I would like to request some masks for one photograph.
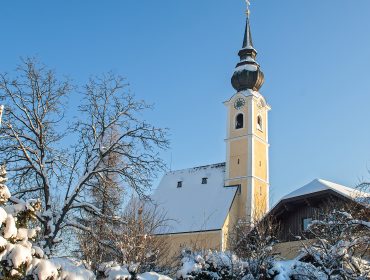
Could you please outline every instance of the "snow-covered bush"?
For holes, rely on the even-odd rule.
[[[177,273],[177,279],[191,279],[208,280],[218,279],[222,280],[235,279],[242,279],[246,272],[246,268],[248,264],[240,260],[237,256],[230,253],[224,252],[209,251],[203,252],[193,252],[186,250],[182,252],[181,267]]]
[[[327,276],[314,266],[312,264],[308,263],[301,262],[297,260],[281,260],[275,262],[273,266],[269,272],[271,275],[275,275],[273,279],[276,280],[324,280],[328,279]]]
[[[271,219],[266,218],[258,222],[252,223],[243,219],[238,222],[228,238],[228,242],[231,249],[230,253],[209,251],[205,253],[194,253],[187,251],[183,252],[182,264],[181,268],[178,272],[179,279],[229,279],[252,280],[272,279],[280,272],[272,267],[276,265],[276,260],[273,254],[272,247],[278,242],[275,236],[278,232],[278,225]]]
[[[337,210],[321,213],[320,219],[313,221],[308,228],[309,236],[317,240],[310,246],[304,246],[303,255],[301,259],[312,264],[316,267],[330,279],[369,279],[370,275],[370,263],[369,259],[370,235],[369,208],[360,206],[361,210],[357,209],[358,205],[350,205],[347,209]]]
[[[129,266],[125,265],[122,266],[110,261],[109,263],[104,263],[99,266],[98,271],[98,279],[107,280],[172,280],[168,276],[161,275],[155,272],[146,272],[141,274],[137,274],[137,267],[133,266],[134,265]]]
[[[261,273],[261,275],[254,275],[254,271],[250,266],[254,266],[256,262],[249,260],[245,261],[230,253],[218,252],[209,251],[205,253],[193,253],[189,251],[184,251],[180,269],[177,273],[177,279],[182,280],[188,279],[197,280],[227,280],[231,279],[236,280],[254,280],[261,279],[265,280],[269,279],[278,280],[325,280],[329,279],[327,275],[318,268],[312,264],[296,260],[274,260],[271,262],[271,266],[266,273]],[[338,279],[347,279],[345,278],[335,278]]]
[[[90,270],[86,268],[86,266],[84,262],[78,260],[74,260],[67,258],[53,258],[49,260],[60,270],[58,271],[60,271],[58,280],[95,280],[96,278],[95,274]]]
[[[276,235],[278,234],[279,226],[271,217],[265,217],[264,219],[252,223],[246,220],[239,220],[229,237],[229,243],[232,251],[248,265],[245,266],[246,274],[253,279],[269,279],[271,276],[269,272],[275,261],[275,257],[273,254],[273,246],[278,242]]]

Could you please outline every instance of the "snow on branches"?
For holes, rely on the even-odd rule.
[[[103,263],[99,266],[98,273],[98,279],[109,280],[172,280],[170,277],[159,274],[155,272],[145,272],[141,274],[138,274],[135,267],[126,265],[119,265],[114,262],[109,262],[107,263]]]
[[[185,249],[182,253],[181,267],[177,273],[177,279],[192,279],[196,280],[207,279],[211,280],[214,279],[241,279],[245,276],[247,263],[243,261],[235,255],[231,253],[218,252],[214,251],[196,252],[192,252]]]
[[[142,196],[149,188],[158,171],[164,169],[164,163],[158,154],[158,150],[167,148],[166,130],[154,126],[142,119],[142,112],[150,107],[145,102],[135,99],[129,92],[127,82],[121,76],[111,73],[90,79],[86,85],[80,89],[82,102],[76,108],[78,115],[74,122],[66,118],[66,102],[75,86],[68,80],[58,79],[55,73],[33,59],[25,59],[17,69],[14,79],[7,74],[0,74],[0,97],[8,104],[4,113],[0,151],[3,160],[7,165],[11,182],[10,187],[14,196],[20,199],[39,197],[42,204],[42,213],[36,217],[41,225],[40,237],[43,241],[42,245],[46,254],[51,255],[61,240],[63,231],[72,228],[91,232],[91,228],[82,224],[80,219],[87,219],[94,215],[111,221],[117,217],[106,213],[102,207],[91,200],[91,192],[99,192],[103,182],[114,177],[121,191],[130,188]],[[65,148],[64,141],[66,136],[75,140],[75,144]]]
[[[41,248],[35,245],[34,241],[40,231],[39,227],[33,225],[32,221],[34,221],[38,211],[40,210],[40,202],[37,200],[26,200],[28,201],[14,200],[17,202],[11,202],[12,199],[9,191],[5,183],[7,181],[5,167],[1,165],[0,170],[0,230],[0,279],[10,279],[14,280],[21,279],[53,280],[72,279],[73,271],[80,270],[80,274],[90,275],[91,276],[79,279],[93,279],[93,274],[83,268],[79,268],[74,264],[70,264],[68,269],[62,269],[66,266],[48,259]],[[68,260],[64,260],[65,265]],[[34,227],[29,228],[30,225]]]
[[[1,257],[0,274],[2,279],[23,279],[22,276],[29,275],[36,275],[39,280],[55,277],[59,274],[58,269],[50,261],[41,258],[44,256],[42,249],[32,244],[40,228],[35,228],[29,229],[26,227],[30,219],[34,218],[38,209],[39,211],[38,202],[32,201],[19,202],[15,204],[7,204],[10,197],[10,193],[5,183],[7,181],[5,168],[3,165],[0,169],[0,222],[1,226],[0,245],[0,259]]]
[[[309,246],[304,246],[303,253],[301,259],[311,263],[315,266],[330,279],[368,279],[370,276],[370,262],[368,259],[370,244],[370,234],[369,209],[358,204],[352,204],[343,209],[338,209],[321,213],[319,219],[312,221],[308,229],[308,236],[317,241]]]

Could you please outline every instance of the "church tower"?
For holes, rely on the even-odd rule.
[[[237,64],[231,80],[232,85],[236,92],[228,101],[224,102],[227,108],[227,128],[226,149],[227,153],[226,163],[225,186],[231,186],[240,185],[240,192],[237,198],[238,202],[237,216],[240,218],[246,218],[252,221],[259,218],[268,211],[269,205],[269,155],[268,132],[268,112],[270,108],[260,91],[264,81],[264,75],[259,66],[256,60],[257,52],[253,45],[249,17],[250,13],[248,4],[245,33],[242,48],[238,53],[240,60]]]

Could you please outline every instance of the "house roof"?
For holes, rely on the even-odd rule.
[[[164,233],[179,233],[203,231],[218,230],[222,228],[236,193],[238,187],[225,187],[224,181],[225,179],[225,163],[221,163],[170,172],[164,175],[157,189],[151,197],[153,202],[162,210],[166,213],[166,217],[169,221],[168,229]],[[202,184],[202,178],[207,178],[207,184]],[[182,186],[177,188],[178,182],[182,182]]]
[[[309,183],[300,188],[299,188],[285,196],[281,200],[300,196],[317,192],[327,190],[332,190],[336,192],[349,198],[354,198],[360,194],[360,192],[352,188],[347,187],[336,183],[321,179],[315,179]]]
[[[315,179],[309,183],[295,190],[281,198],[272,208],[270,212],[273,212],[277,207],[283,203],[288,202],[295,201],[306,198],[308,196],[318,195],[322,195],[329,191],[342,196],[349,199],[355,200],[359,202],[366,197],[370,197],[370,194],[368,193],[351,188],[332,182],[326,180],[320,179]]]

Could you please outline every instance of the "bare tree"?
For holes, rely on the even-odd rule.
[[[156,150],[167,148],[166,131],[155,127],[140,118],[140,112],[151,107],[140,101],[136,101],[132,95],[127,92],[127,84],[124,78],[111,73],[98,77],[91,78],[82,91],[83,101],[79,107],[78,118],[70,131],[65,128],[70,120],[64,118],[66,101],[73,88],[68,80],[59,81],[54,72],[39,64],[32,59],[25,59],[16,71],[17,76],[12,78],[7,74],[0,74],[0,96],[7,105],[4,115],[0,151],[5,157],[1,160],[7,163],[11,177],[12,187],[16,189],[15,196],[20,199],[26,196],[41,195],[43,204],[43,210],[37,217],[43,228],[43,246],[48,254],[59,243],[62,230],[72,227],[93,234],[92,229],[78,222],[77,217],[86,212],[108,220],[115,219],[112,215],[103,213],[101,207],[96,207],[86,193],[99,187],[99,180],[106,175],[116,176],[118,185],[123,188],[132,187],[141,197],[149,189],[155,174],[165,166]],[[63,150],[63,142],[66,136],[78,139],[73,147]],[[118,135],[108,146],[104,141],[105,136],[115,129]],[[106,163],[113,157],[121,159],[113,167]]]
[[[167,221],[165,213],[161,211],[149,201],[144,201],[133,197],[128,204],[123,213],[121,218],[126,223],[116,223],[110,227],[105,240],[95,240],[90,237],[90,243],[85,236],[82,239],[81,247],[88,261],[90,261],[95,270],[104,269],[101,260],[97,260],[96,252],[98,243],[106,242],[103,253],[103,261],[112,261],[117,264],[126,266],[132,276],[147,271],[157,271],[169,268],[172,263],[168,256],[169,246],[165,238],[161,238],[155,235],[166,229]]]
[[[84,192],[91,197],[91,204],[100,209],[103,216],[99,216],[89,212],[83,213],[80,221],[83,226],[91,228],[90,232],[79,231],[78,235],[79,245],[78,256],[85,260],[88,260],[92,268],[96,270],[100,263],[111,261],[112,242],[108,239],[116,229],[121,222],[125,224],[121,217],[119,217],[122,201],[122,190],[119,185],[117,176],[108,172],[101,172],[96,181],[96,186]],[[107,132],[103,140],[105,146],[109,146],[117,139],[118,135],[115,129]],[[104,161],[104,166],[113,168],[120,163],[120,157],[117,155],[110,155],[108,159]],[[117,217],[115,219],[107,220],[105,216]],[[95,233],[91,236],[91,231]]]
[[[116,245],[119,250],[118,260],[122,263],[140,264],[139,271],[147,271],[156,270],[160,267],[165,267],[170,265],[172,260],[168,257],[169,249],[169,245],[166,238],[162,238],[156,234],[166,232],[168,219],[166,217],[166,213],[149,201],[138,200],[137,198],[133,197],[130,201],[128,206],[123,213],[123,219],[127,223],[120,228],[115,236],[112,236],[116,243]]]

